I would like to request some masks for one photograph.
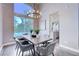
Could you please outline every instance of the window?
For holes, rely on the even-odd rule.
[[[29,31],[33,29],[33,20],[34,19],[30,18],[26,17],[28,18],[24,17],[25,14],[24,11],[28,11],[28,10],[32,9],[31,6],[30,6],[26,4],[22,4],[18,3],[19,4],[14,4],[14,12],[15,13],[18,14],[17,17],[14,13],[14,32],[14,37],[20,36],[26,33],[29,34],[31,32]],[[23,17],[19,16],[20,15],[21,15],[23,15],[21,16]]]
[[[21,14],[25,14],[25,11],[28,12],[26,11],[33,10],[32,6],[31,6],[27,4],[21,3],[15,3],[14,6],[14,13]]]

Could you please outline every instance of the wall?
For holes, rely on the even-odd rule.
[[[9,3],[11,4],[2,4],[2,26],[3,32],[2,30],[3,34],[3,43],[5,43],[13,41],[13,21],[14,23],[13,18],[13,4]]]
[[[1,50],[2,46],[1,48],[2,40],[2,5],[0,3],[0,52]]]
[[[60,29],[59,28],[60,32],[60,36],[59,43],[61,46],[67,47],[72,49],[70,50],[77,50],[78,51],[79,50],[78,45],[78,4],[49,4],[45,3],[47,4],[41,4],[41,10],[42,16],[40,22],[40,29],[43,30],[44,30],[44,26],[45,26],[44,22],[45,18],[47,21],[46,26],[47,24],[46,29],[46,30],[49,35],[49,15],[53,13],[58,12],[59,13],[59,17]]]
[[[79,16],[78,18],[78,49],[79,47]],[[79,3],[78,5],[78,16],[79,14]]]
[[[61,18],[60,21],[60,44],[66,46],[75,50],[79,50],[78,47],[78,5],[76,4],[69,4],[67,7],[69,8],[66,8],[61,12],[60,17]]]

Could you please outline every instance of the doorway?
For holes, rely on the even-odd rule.
[[[58,40],[59,42],[59,13],[57,12],[50,14],[49,19],[49,34],[50,38],[52,38],[54,40]]]

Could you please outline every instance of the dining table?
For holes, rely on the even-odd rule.
[[[31,35],[23,35],[21,36],[27,39],[33,43],[35,45],[41,44],[41,43],[52,40],[53,39],[51,39],[47,36],[39,36],[35,38],[31,37]]]

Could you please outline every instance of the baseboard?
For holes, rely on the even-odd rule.
[[[61,48],[63,48],[68,52],[74,55],[75,56],[79,56],[79,50],[74,49],[66,46],[64,45],[60,45]]]
[[[3,47],[0,47],[0,56],[3,54],[1,52]]]

